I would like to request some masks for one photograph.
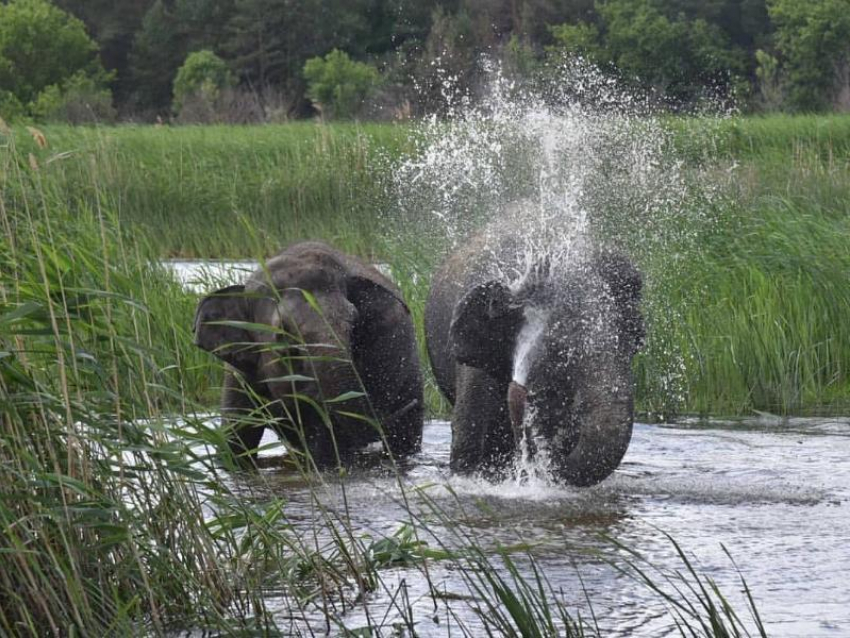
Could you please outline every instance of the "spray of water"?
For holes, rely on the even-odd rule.
[[[644,313],[650,328],[648,348],[656,348],[652,359],[660,365],[653,373],[674,405],[684,386],[681,376],[685,366],[675,345],[663,341],[664,324],[681,320],[663,301],[664,279],[699,248],[701,235],[712,225],[714,205],[723,188],[680,157],[667,115],[647,96],[630,92],[616,79],[577,59],[550,65],[537,80],[520,84],[503,74],[497,65],[489,64],[489,87],[480,101],[453,94],[450,87],[445,88],[446,106],[442,115],[423,121],[414,134],[414,153],[393,169],[394,219],[403,223],[406,235],[413,232],[434,255],[434,262],[484,228],[511,228],[517,234],[520,268],[507,269],[494,258],[492,273],[516,290],[543,266],[551,273],[578,267],[590,247],[606,246],[629,254],[644,274]],[[514,378],[522,383],[544,320],[532,311],[519,338]]]

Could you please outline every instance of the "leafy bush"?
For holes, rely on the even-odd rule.
[[[39,95],[29,111],[36,119],[74,124],[111,122],[115,121],[116,113],[112,103],[112,93],[96,81],[80,71],[61,85],[52,85],[45,88]]]
[[[212,114],[224,90],[233,86],[235,82],[227,63],[210,50],[201,50],[189,54],[184,63],[178,70],[174,83],[174,99],[173,106],[176,113],[180,115],[185,108],[190,107],[192,111],[206,111]],[[208,121],[213,118],[199,118],[195,120]]]
[[[97,46],[87,34],[83,23],[45,0],[13,0],[7,4],[0,4],[0,87],[0,105],[6,117],[22,115],[42,116],[46,112],[52,113],[79,99],[83,94],[96,95],[100,105],[110,105],[111,97],[104,87],[109,78],[97,58]]]
[[[770,17],[776,28],[775,43],[782,60],[784,75],[787,80],[790,106],[797,111],[819,111],[834,107],[844,111],[850,109],[850,25],[850,3],[846,0],[823,0],[816,2],[797,2],[793,0],[770,0],[767,4]]]
[[[366,98],[378,85],[380,77],[378,71],[370,65],[352,60],[345,52],[334,49],[323,58],[317,57],[308,59],[304,67],[304,75],[308,84],[307,95],[314,105],[323,115],[333,118],[347,119],[355,116],[360,106]]]
[[[705,87],[723,88],[728,83],[728,89],[739,89],[740,79],[745,75],[746,59],[743,50],[730,44],[726,34],[718,26],[703,19],[689,19],[682,14],[670,19],[652,0],[609,0],[597,5],[601,25],[583,23],[558,25],[549,28],[555,43],[546,49],[552,54],[580,55],[601,66],[612,65],[626,77],[657,90],[663,95],[676,100],[688,101],[700,97]]]

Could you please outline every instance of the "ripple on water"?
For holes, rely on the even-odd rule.
[[[680,559],[662,530],[677,540],[701,572],[711,575],[740,611],[746,611],[738,577],[722,547],[728,548],[753,592],[770,636],[831,636],[850,631],[850,617],[844,576],[850,569],[850,470],[846,461],[846,427],[850,420],[793,420],[791,429],[784,424],[741,427],[718,421],[657,426],[637,424],[631,446],[622,465],[611,478],[588,490],[563,487],[539,481],[490,483],[480,479],[449,475],[450,425],[436,420],[426,424],[422,452],[406,464],[401,482],[375,459],[352,471],[343,483],[327,478],[318,488],[320,500],[338,513],[347,511],[354,532],[376,537],[394,532],[409,517],[402,496],[407,498],[430,545],[461,543],[460,534],[469,534],[483,547],[521,545],[531,552],[557,592],[563,590],[574,607],[586,610],[584,587],[597,615],[611,624],[605,635],[676,635],[660,600],[599,560],[599,555],[617,557],[606,536],[630,546],[662,569],[681,569]],[[287,511],[296,528],[316,525],[311,493],[318,484],[294,480],[282,471],[266,471],[252,489],[288,497]],[[462,592],[465,586],[453,568],[437,563],[430,573],[447,591]],[[428,593],[415,588],[416,571],[388,571],[388,578],[406,578],[414,597]],[[445,625],[430,625],[424,615],[422,635],[445,635]]]

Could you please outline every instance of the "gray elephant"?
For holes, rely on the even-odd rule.
[[[545,460],[550,475],[560,482],[580,486],[597,484],[617,468],[630,442],[633,420],[633,385],[631,363],[645,336],[640,310],[641,276],[631,263],[619,252],[589,247],[560,251],[533,249],[514,226],[496,226],[467,243],[444,263],[433,278],[425,313],[425,327],[429,357],[440,390],[454,406],[450,468],[458,473],[478,473],[497,479],[507,476],[520,452]]]
[[[224,382],[222,406],[231,449],[244,461],[252,460],[266,424],[274,428],[294,451],[308,451],[317,467],[332,466],[366,444],[384,439],[391,454],[401,456],[417,451],[421,442],[423,419],[423,387],[413,323],[398,288],[375,268],[317,241],[291,245],[250,275],[244,285],[230,286],[205,297],[198,306],[194,325],[196,345],[229,363]],[[382,424],[383,438],[375,422]]]

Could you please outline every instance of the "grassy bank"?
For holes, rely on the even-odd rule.
[[[850,117],[783,117],[673,120],[675,152],[696,170],[722,175],[726,191],[715,208],[716,222],[697,250],[681,256],[673,274],[664,258],[645,266],[647,278],[657,283],[647,308],[652,340],[638,362],[638,404],[646,413],[696,412],[706,414],[847,412],[850,408],[850,380],[844,362],[850,360],[850,334],[846,320],[850,306],[850,254],[846,249],[850,216]],[[419,329],[429,273],[436,259],[435,252],[403,228],[386,231],[381,213],[388,209],[387,166],[412,149],[409,126],[296,124],[266,127],[127,127],[90,129],[60,127],[45,129],[48,146],[42,149],[25,130],[17,131],[17,163],[74,216],[100,210],[115,214],[130,237],[148,240],[158,256],[262,257],[297,239],[319,238],[356,253],[391,263],[411,303]],[[25,200],[14,180],[5,179],[4,200],[8,209],[20,208]],[[442,408],[433,386],[429,390],[433,409]],[[178,323],[185,326],[190,319],[188,309]],[[202,388],[200,379],[187,385]]]

